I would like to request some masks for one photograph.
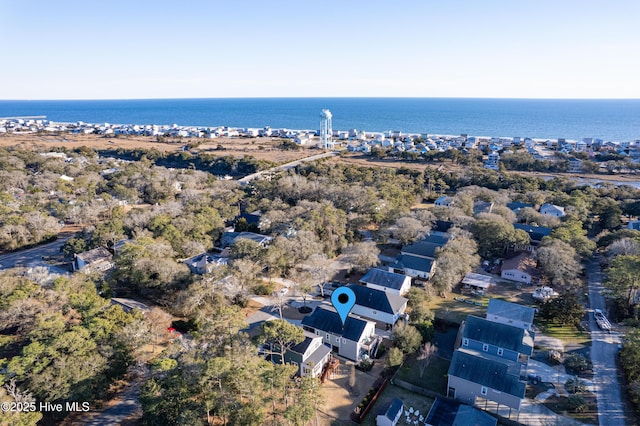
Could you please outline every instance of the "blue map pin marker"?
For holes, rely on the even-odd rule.
[[[337,311],[341,319],[344,328],[345,321],[348,315],[352,309],[356,302],[356,297],[354,291],[347,287],[340,287],[332,293],[331,300],[332,304]]]

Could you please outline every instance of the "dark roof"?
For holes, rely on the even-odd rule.
[[[496,426],[497,420],[489,414],[475,408],[450,399],[436,398],[425,420],[425,424],[443,426]]]
[[[261,215],[248,213],[243,213],[236,217],[236,221],[242,218],[246,220],[247,224],[251,225],[252,224],[258,225],[260,221],[261,217]]]
[[[402,254],[412,254],[418,256],[431,258],[435,258],[436,250],[444,245],[432,242],[426,241],[419,241],[415,243],[403,247],[401,251]]]
[[[396,263],[391,266],[395,269],[403,269],[407,268],[419,271],[430,272],[433,266],[434,259],[428,259],[420,257],[409,255],[405,254],[398,256]]]
[[[438,244],[438,245],[443,246],[452,238],[448,237],[439,235],[432,235],[430,234],[422,238],[422,241]]]
[[[399,412],[403,410],[403,402],[398,398],[394,398],[386,410],[384,407],[379,414],[384,416],[391,420],[395,420]]]
[[[319,337],[317,336],[311,335],[311,333],[306,332],[305,335],[305,339],[301,342],[289,348],[290,351],[303,355],[311,344],[313,340],[314,337]]]
[[[487,310],[487,315],[492,314],[518,321],[522,321],[530,324],[533,323],[535,312],[534,308],[529,307],[514,303],[509,302],[499,299],[490,299]]]
[[[533,204],[520,202],[511,202],[506,204],[506,208],[507,207],[513,211],[516,212],[521,209],[526,208],[533,208]]]
[[[493,202],[477,201],[475,201],[473,207],[473,211],[474,215],[477,215],[481,213],[490,213],[492,210],[494,204]]]
[[[265,235],[249,232],[224,232],[221,238],[221,247],[223,248],[227,247],[231,245],[239,239],[249,239],[257,243],[262,244],[271,240],[273,238]]]
[[[491,321],[481,318],[475,316],[469,315],[466,320],[463,332],[462,337],[513,351],[530,356],[533,352],[534,340],[534,334],[531,332],[518,327]]]
[[[513,228],[523,230],[528,233],[532,241],[541,241],[543,237],[550,235],[551,229],[546,227],[542,227],[534,226],[526,224],[522,224],[516,223]]]
[[[335,335],[339,335],[351,341],[359,341],[367,325],[367,321],[349,316],[347,318],[343,327],[342,322],[337,312],[328,309],[323,307],[317,307],[313,313],[303,318],[302,325],[322,331],[331,333]]]
[[[400,290],[405,281],[406,277],[405,275],[393,273],[375,268],[368,271],[360,280],[360,282],[370,284],[374,284],[398,290]]]
[[[425,424],[443,426],[453,426],[460,403],[448,399],[436,398],[425,420]]]
[[[383,291],[374,289],[362,285],[354,284],[346,286],[355,292],[356,298],[356,304],[365,307],[394,315],[400,311],[409,300],[403,297]]]
[[[432,226],[432,231],[436,231],[445,233],[448,232],[451,227],[453,227],[454,223],[449,221],[440,220],[436,220],[436,221],[433,227]]]
[[[503,362],[496,359],[491,359],[463,350],[459,349],[454,352],[448,372],[449,376],[454,376],[496,390],[510,394],[519,398],[524,398],[526,383],[519,381],[519,372],[512,371],[512,366],[507,362]]]

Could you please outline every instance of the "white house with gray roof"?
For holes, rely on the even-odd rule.
[[[374,268],[368,271],[360,280],[361,283],[368,287],[400,296],[408,292],[411,287],[411,278],[405,275]]]
[[[375,323],[367,320],[349,315],[343,324],[337,312],[328,306],[320,306],[315,309],[313,313],[303,318],[301,323],[304,330],[323,338],[323,343],[328,346],[339,355],[354,361],[359,361],[364,353],[368,355],[376,338],[375,333]]]
[[[352,284],[347,287],[353,290],[356,297],[356,303],[352,309],[351,313],[392,327],[399,319],[403,317],[407,307],[408,299],[392,293],[379,290],[362,285]]]
[[[487,310],[486,317],[487,320],[513,326],[531,331],[533,328],[533,322],[535,313],[535,309],[533,308],[510,302],[498,299],[490,299]]]

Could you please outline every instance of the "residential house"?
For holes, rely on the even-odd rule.
[[[542,214],[549,215],[557,217],[561,217],[565,216],[565,211],[564,207],[559,206],[545,203],[540,208],[540,213]]]
[[[453,197],[445,196],[441,196],[435,200],[434,205],[437,206],[441,206],[448,207],[452,206],[454,201]]]
[[[574,158],[569,160],[568,172],[573,173],[581,173],[583,168],[583,162],[582,160]]]
[[[376,339],[374,322],[355,317],[350,315],[346,319],[344,325],[337,312],[328,307],[318,306],[313,313],[303,318],[302,323],[304,329],[318,336],[322,336],[324,344],[330,346],[337,354],[350,360],[358,362],[361,358],[363,354],[369,354]]]
[[[454,352],[448,372],[448,389],[447,396],[471,405],[485,406],[485,401],[491,401],[510,408],[509,417],[512,409],[519,413],[521,403],[525,396],[526,383],[520,379],[522,367],[519,363],[501,359],[483,353],[460,348]]]
[[[530,284],[536,280],[539,274],[536,268],[537,263],[530,253],[523,252],[510,259],[504,260],[501,269],[501,277],[508,280],[523,283]]]
[[[381,269],[373,268],[368,271],[360,280],[361,283],[370,288],[397,295],[399,296],[408,292],[411,287],[411,278],[408,276],[382,270]]]
[[[533,352],[535,334],[531,331],[517,326],[469,315],[466,320],[461,326],[460,332],[462,339],[461,348],[484,353],[503,359],[519,363],[523,365],[527,365],[529,359]]]
[[[99,272],[103,272],[111,269],[114,265],[112,260],[113,258],[112,254],[104,247],[99,247],[94,249],[84,252],[75,255],[72,265],[74,271],[81,271],[86,273]]]
[[[533,328],[533,322],[535,313],[535,309],[530,307],[497,299],[492,298],[489,302],[486,315],[487,320],[509,325],[531,331]]]
[[[264,235],[251,232],[225,232],[222,236],[220,242],[220,247],[223,248],[230,246],[238,240],[241,239],[248,239],[253,241],[265,247],[273,238],[269,236]]]
[[[439,236],[448,238],[452,235],[448,231],[454,226],[453,222],[441,220],[436,220],[436,221],[430,231],[430,236]]]
[[[183,263],[187,265],[191,272],[195,274],[201,275],[212,272],[216,267],[227,265],[228,258],[219,256],[214,254],[202,253],[187,259],[183,260]]]
[[[398,398],[394,398],[388,406],[383,407],[382,411],[377,415],[376,420],[376,426],[396,426],[400,420],[401,417],[404,410],[404,406],[402,401]]]
[[[532,225],[516,223],[514,226],[515,229],[519,229],[525,231],[529,235],[530,239],[530,243],[534,245],[538,245],[544,237],[549,236],[551,232],[551,229],[547,227],[533,226]]]
[[[295,365],[299,370],[295,373],[301,377],[308,376],[317,377],[321,374],[324,367],[329,361],[331,357],[331,348],[323,344],[323,337],[309,332],[305,331],[305,337],[303,341],[293,346],[286,351],[284,355],[285,364]],[[272,355],[272,360],[277,363],[280,362],[280,354]]]
[[[484,168],[486,169],[493,170],[497,171],[499,168],[499,158],[500,158],[499,154],[495,151],[494,151],[489,154],[487,159],[484,163]]]
[[[511,202],[506,204],[506,208],[507,207],[515,213],[518,213],[521,209],[528,208],[533,208],[533,204],[520,202]]]
[[[436,398],[427,415],[425,421],[424,426],[497,426],[497,419],[489,414],[468,405],[460,403],[454,400],[442,398]]]
[[[477,201],[475,203],[474,201],[473,212],[474,216],[476,216],[482,213],[491,213],[494,204],[493,202]]]
[[[630,220],[628,223],[627,228],[631,230],[635,230],[640,231],[640,220]]]
[[[408,299],[398,295],[361,285],[352,284],[347,287],[354,291],[356,298],[356,302],[350,313],[387,325],[387,328],[393,327],[398,320],[403,317],[406,310]]]

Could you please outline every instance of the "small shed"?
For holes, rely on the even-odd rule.
[[[470,289],[474,291],[483,292],[487,291],[491,285],[495,284],[492,277],[490,276],[474,273],[469,273],[465,275],[462,281],[463,287],[465,289]]]
[[[394,398],[389,405],[382,410],[376,417],[376,426],[393,426],[397,425],[403,412],[404,408],[402,401],[398,398]]]

